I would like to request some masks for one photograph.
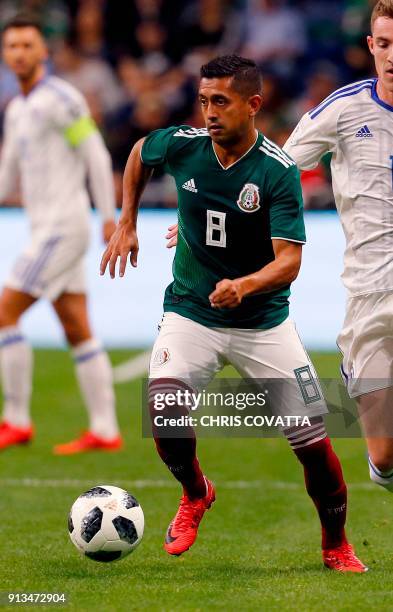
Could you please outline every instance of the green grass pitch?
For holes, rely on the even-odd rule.
[[[337,440],[334,445],[341,459],[349,489],[349,510],[348,531],[359,555],[371,567],[367,575],[335,575],[322,567],[320,552],[320,530],[315,511],[304,490],[302,471],[283,439],[206,439],[199,442],[199,456],[205,471],[217,484],[217,502],[202,522],[198,540],[192,549],[180,558],[172,558],[163,551],[162,544],[165,530],[177,507],[180,490],[156,455],[152,440],[141,438],[141,382],[137,381],[117,386],[118,410],[126,442],[126,450],[115,454],[91,454],[75,457],[53,457],[51,447],[56,443],[69,440],[85,426],[85,415],[75,382],[71,360],[66,352],[36,351],[33,409],[37,435],[32,446],[12,449],[0,454],[0,535],[0,591],[65,593],[69,610],[235,610],[393,610],[392,574],[393,566],[393,497],[369,484],[364,446],[362,440]],[[92,485],[105,483],[123,486],[131,490],[143,506],[146,522],[144,539],[138,549],[126,559],[114,564],[98,564],[80,556],[69,540],[66,526],[69,507],[77,496]],[[321,354],[314,357],[319,374],[326,377],[337,376],[338,356]],[[112,352],[112,363],[120,363],[131,355],[125,352]]]

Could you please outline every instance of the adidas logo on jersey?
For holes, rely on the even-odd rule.
[[[194,179],[192,178],[184,183],[182,186],[183,189],[196,193],[198,192],[198,188],[197,190]]]
[[[359,138],[368,138],[373,137],[373,135],[367,125],[365,124],[364,126],[360,128],[356,134],[356,137]]]

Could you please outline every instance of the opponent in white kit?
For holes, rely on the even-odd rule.
[[[329,151],[333,153],[331,165],[335,198],[346,238],[345,266],[342,278],[348,292],[346,315],[343,328],[338,338],[338,345],[343,354],[342,372],[347,384],[349,395],[357,400],[359,412],[368,448],[371,480],[393,492],[393,211],[393,0],[380,0],[374,8],[371,19],[372,35],[368,37],[368,46],[374,58],[378,78],[372,78],[343,87],[332,94],[303,117],[284,147],[302,170],[315,167],[323,154]]]
[[[32,351],[19,327],[19,318],[36,300],[43,297],[50,300],[63,327],[75,360],[77,377],[89,412],[90,429],[77,440],[55,447],[55,453],[66,454],[94,449],[117,450],[122,444],[117,425],[110,363],[97,340],[92,335],[87,314],[84,256],[88,247],[90,207],[86,183],[88,177],[95,203],[102,214],[104,239],[108,241],[115,227],[114,191],[110,157],[90,115],[84,98],[74,87],[56,77],[46,76],[44,67],[47,51],[39,25],[32,17],[19,15],[5,26],[2,36],[3,58],[19,80],[21,92],[7,107],[4,128],[4,142],[0,163],[0,201],[4,201],[15,186],[15,180],[20,174],[23,202],[29,218],[31,233],[30,242],[17,259],[0,297],[0,358],[4,403],[3,421],[0,426],[0,448],[29,441],[34,436],[29,411],[32,370]]]

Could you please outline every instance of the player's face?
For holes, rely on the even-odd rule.
[[[379,79],[382,84],[388,91],[393,92],[393,19],[386,17],[379,17],[374,21],[372,36],[367,37],[367,40],[370,51],[374,57],[376,69]]]
[[[250,120],[257,114],[261,104],[261,96],[252,96],[248,99],[242,96],[231,87],[232,76],[223,78],[211,78],[213,79],[202,78],[199,87],[199,97],[205,124],[213,141],[220,145],[233,144],[243,139],[248,132],[250,124]]]
[[[28,26],[19,28],[10,28],[4,32],[2,42],[2,48],[3,58],[5,62],[20,80],[27,80],[33,77],[35,73],[47,56],[47,52],[45,43],[40,33],[36,28]]]

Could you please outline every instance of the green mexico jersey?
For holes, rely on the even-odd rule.
[[[217,157],[207,130],[181,126],[157,130],[147,135],[142,150],[142,162],[148,166],[162,166],[175,178],[178,194],[178,241],[173,266],[174,281],[166,288],[163,310],[175,312],[209,327],[268,328],[278,325],[288,316],[289,285],[274,291],[246,297],[238,307],[231,309],[213,309],[207,296],[215,289],[217,282],[225,278],[233,279],[256,272],[274,259],[272,239],[276,238],[305,243],[302,196],[298,170],[293,160],[277,146],[260,133],[251,149],[229,167],[224,168]]]

